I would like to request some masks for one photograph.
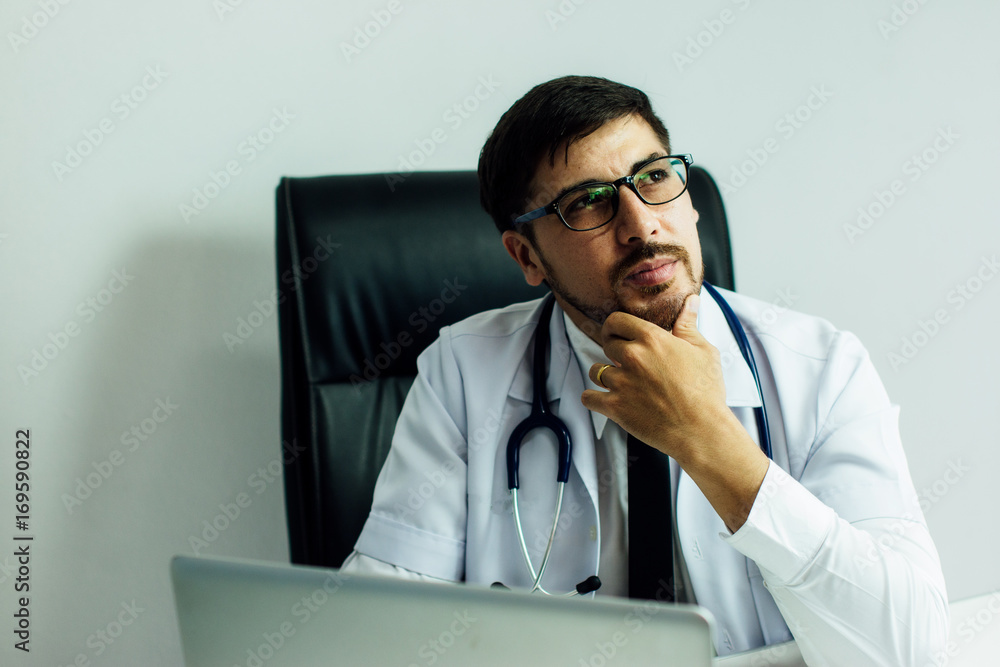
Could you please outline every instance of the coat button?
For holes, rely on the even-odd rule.
[[[591,541],[597,541],[597,526],[593,524],[590,528],[590,537]]]

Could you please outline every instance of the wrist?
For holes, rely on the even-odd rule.
[[[768,459],[732,412],[727,409],[728,417],[720,417],[713,424],[710,435],[699,445],[688,449],[683,456],[676,459],[681,467],[699,487],[731,532],[735,533],[745,522],[753,505],[770,463]]]

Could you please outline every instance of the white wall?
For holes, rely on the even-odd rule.
[[[1000,251],[997,184],[1000,51],[994,35],[1000,8],[990,1],[898,2],[916,13],[889,33],[894,2],[793,3],[725,0],[638,4],[600,2],[400,3],[401,10],[364,49],[348,58],[342,47],[389,2],[180,1],[171,3],[55,2],[47,19],[38,0],[9,0],[0,8],[3,148],[0,241],[3,325],[0,329],[0,505],[3,509],[0,555],[0,663],[62,666],[80,654],[100,665],[178,665],[180,654],[167,568],[171,555],[193,551],[190,540],[242,491],[253,503],[201,553],[287,560],[282,484],[254,476],[279,456],[279,369],[275,316],[231,352],[222,338],[274,291],[273,192],[280,176],[398,170],[401,158],[439,126],[448,138],[424,161],[427,169],[472,169],[486,135],[503,111],[532,85],[567,72],[603,75],[645,88],[672,131],[675,145],[726,182],[756,148],[779,147],[739,189],[727,195],[740,291],[769,300],[790,289],[797,309],[826,317],[865,341],[894,401],[902,405],[902,429],[915,483],[927,493],[927,513],[954,600],[1000,586],[991,489],[1000,457],[1000,364],[995,348],[1000,279],[977,283],[977,270]],[[13,487],[15,430],[31,431],[31,658],[13,650]],[[179,208],[232,159],[241,171],[200,214],[185,221]],[[845,230],[897,178],[899,193],[884,214],[852,241]],[[112,456],[119,463],[82,504],[67,508],[63,498]],[[143,612],[109,647],[95,638],[133,598]],[[268,127],[275,110],[293,116],[252,161],[240,143]],[[444,115],[485,80],[497,86],[460,125]],[[58,175],[52,164],[89,136],[101,141],[78,166]],[[917,179],[905,163],[926,150],[936,161]],[[923,346],[901,365],[889,359],[914,335]],[[121,434],[144,423],[151,433],[131,451]],[[51,356],[37,376],[21,376],[36,351]],[[918,332],[937,310],[945,322],[926,340]],[[675,59],[700,38],[707,46],[687,64]],[[800,108],[816,89],[831,94],[811,111]],[[941,154],[932,155],[941,130],[957,135]],[[951,293],[964,282],[980,290],[967,302]],[[114,101],[146,83],[132,109]],[[792,132],[782,119],[797,112],[808,119]],[[156,425],[158,399],[177,406]]]

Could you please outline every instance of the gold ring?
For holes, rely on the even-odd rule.
[[[597,374],[596,379],[597,384],[606,389],[610,389],[603,383],[602,378],[603,373],[612,366],[609,364],[604,364],[599,370]]]

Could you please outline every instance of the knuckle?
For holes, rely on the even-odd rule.
[[[641,361],[641,355],[639,349],[635,346],[630,345],[623,348],[620,353],[620,359],[625,364],[633,364]]]

